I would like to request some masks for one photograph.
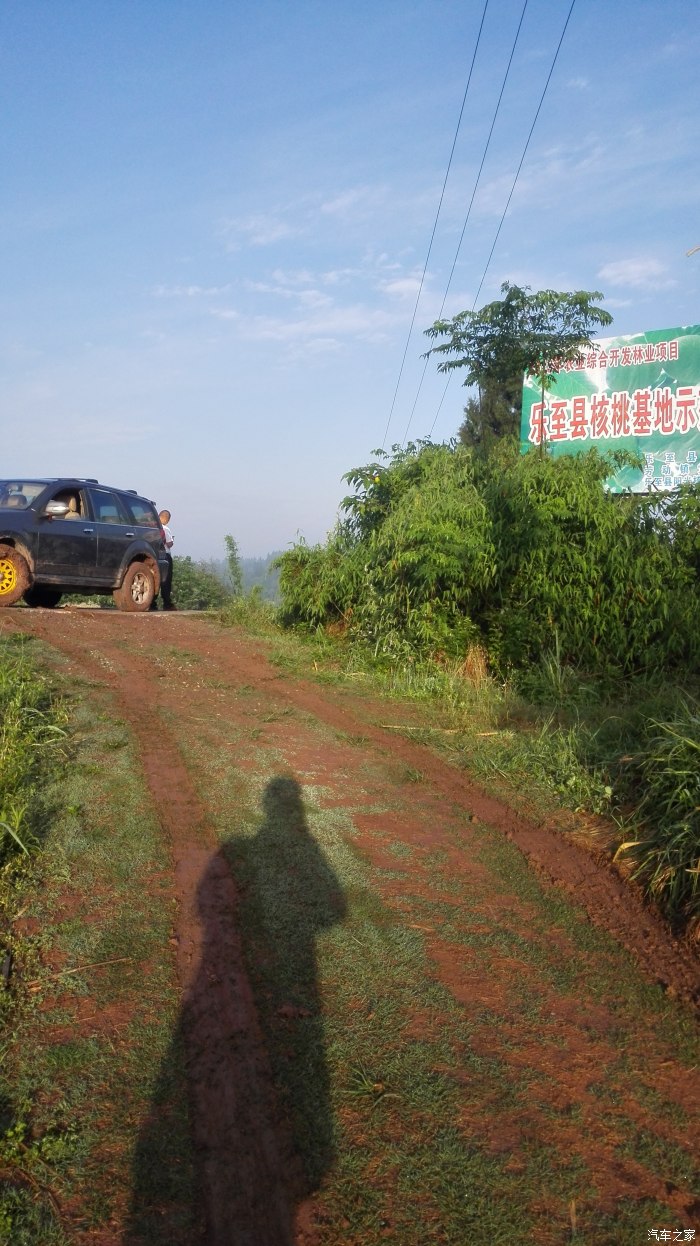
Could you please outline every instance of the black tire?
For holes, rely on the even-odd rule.
[[[61,590],[55,589],[48,586],[37,585],[33,585],[23,594],[25,603],[31,607],[52,608],[56,607],[60,602],[62,595]]]
[[[153,572],[147,563],[142,561],[135,561],[127,568],[121,586],[113,591],[113,597],[118,610],[133,612],[140,612],[148,610],[156,595],[155,580]]]
[[[29,589],[31,582],[31,573],[25,558],[10,545],[0,544],[0,607],[7,607],[13,605],[22,598],[25,592]]]

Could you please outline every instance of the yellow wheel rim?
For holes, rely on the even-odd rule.
[[[15,590],[17,583],[17,574],[16,569],[12,561],[6,558],[0,558],[0,597],[9,594]]]

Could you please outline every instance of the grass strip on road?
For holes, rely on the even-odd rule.
[[[430,660],[388,663],[360,646],[323,633],[283,632],[264,611],[257,620],[258,633],[268,641],[271,661],[286,673],[301,674],[341,689],[356,680],[363,689],[419,708],[426,721],[423,733],[415,725],[404,729],[487,783],[491,789],[521,806],[525,795],[533,808],[566,808],[580,814],[603,815],[607,821],[589,817],[586,831],[594,847],[606,849],[634,877],[676,930],[700,939],[700,683],[692,670],[676,681],[664,672],[622,677],[587,675],[549,655],[515,682],[500,683],[487,674],[485,662],[442,663]],[[236,617],[230,610],[221,619],[232,626]],[[247,622],[256,622],[254,611],[249,607]]]
[[[129,648],[131,684],[176,741],[233,870],[240,894],[227,919],[240,932],[279,1107],[280,1136],[291,1133],[296,1162],[286,1174],[296,1205],[299,1242],[321,1246],[421,1246],[425,1243],[589,1243],[593,1246],[635,1246],[652,1228],[677,1229],[698,1219],[692,1158],[697,1151],[697,1039],[679,1003],[643,979],[628,956],[557,889],[540,884],[515,847],[390,753],[349,726],[347,732],[275,696],[277,681],[248,661],[246,683],[213,645],[211,626],[168,620],[170,649],[148,619],[127,634],[122,620],[101,630],[99,661],[117,680],[123,648]],[[172,1157],[174,1084],[160,1018],[149,1017],[160,1056],[140,1083],[124,1052],[117,1051],[119,1076],[137,1079],[120,1135],[142,1160],[145,1139],[157,1160],[151,1173],[134,1170],[135,1197],[122,1156],[113,1159],[111,1220],[84,1200],[107,1130],[93,1129],[85,1156],[75,1151],[55,1184],[57,1203],[88,1236],[127,1223],[127,1241],[185,1242],[191,1190]],[[163,851],[156,835],[141,862],[136,841],[116,860],[86,866],[89,887],[112,867],[110,887],[135,906],[138,932],[141,889],[169,897]],[[131,752],[130,736],[101,691],[84,742],[100,738],[100,752],[87,765],[115,767],[115,786],[107,786],[101,815],[111,827],[124,798],[115,765]],[[90,907],[73,898],[59,915],[62,927],[81,912],[70,957],[45,963],[47,973],[131,955],[122,935],[105,944],[89,939]],[[132,1018],[140,1006],[117,963],[96,972],[112,975]],[[62,1069],[66,1094],[84,1074],[84,1064]],[[47,977],[46,1008],[59,1009],[67,1002]],[[66,851],[69,877],[83,869],[78,853]],[[83,1097],[74,1111],[90,1125],[90,1105]],[[80,814],[82,797],[67,793],[73,818]],[[44,1035],[64,1045],[60,1023]],[[168,1029],[176,1020],[166,1001],[162,1009]],[[137,868],[130,880],[122,872],[133,856]],[[57,886],[52,909],[58,911],[65,892]],[[125,1030],[116,1027],[112,1039],[118,1050]],[[132,793],[147,806],[139,779]],[[90,1004],[89,974],[81,987]]]
[[[170,943],[174,906],[165,844],[146,795],[135,744],[103,688],[77,682],[57,655],[32,642],[33,668],[29,686],[60,692],[64,731],[62,767],[32,779],[40,787],[36,799],[46,813],[40,849],[4,897],[12,922],[16,966],[11,989],[3,995],[3,1059],[0,1068],[0,1242],[13,1246],[56,1246],[114,1232],[128,1224],[129,1241],[191,1242],[193,1233],[192,1175],[181,1054],[170,1046],[178,1008]],[[154,1112],[168,1124],[161,1152],[133,1171],[139,1139]],[[20,642],[11,636],[0,639],[0,659],[6,664]],[[154,1219],[162,1226],[160,1239],[146,1232]],[[167,1056],[168,1077],[160,1075]]]
[[[268,701],[263,688],[209,689],[201,664],[181,673],[178,707],[163,710],[208,804],[241,893],[240,921],[251,979],[283,1111],[291,1123],[304,1174],[298,1179],[299,1222],[329,1246],[422,1246],[422,1242],[589,1242],[599,1246],[635,1246],[651,1226],[690,1226],[697,1175],[692,1161],[699,1047],[691,1019],[657,986],[648,985],[629,957],[558,890],[539,883],[519,852],[501,834],[435,802],[417,774],[398,776],[391,761],[301,712]],[[445,829],[440,846],[430,845],[436,827]]]

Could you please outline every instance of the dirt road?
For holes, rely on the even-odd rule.
[[[27,631],[66,655],[74,673],[108,686],[136,737],[150,792],[167,839],[178,905],[176,966],[182,993],[193,1137],[198,1161],[207,1243],[276,1246],[291,1243],[429,1240],[399,1229],[400,1211],[389,1192],[377,1238],[354,1227],[351,1212],[334,1221],[325,1194],[342,1168],[342,1145],[359,1145],[357,1125],[338,1103],[330,1035],[338,1022],[332,954],[326,970],[302,932],[352,929],[352,867],[346,877],[304,820],[309,804],[347,829],[338,837],[371,872],[373,900],[385,916],[420,940],[429,975],[449,1000],[450,1023],[473,1060],[495,1059],[517,1080],[526,1068],[528,1095],[519,1081],[510,1103],[499,1102],[456,1063],[448,1077],[460,1100],[454,1126],[515,1173],[529,1147],[548,1148],[552,1173],[575,1153],[588,1174],[578,1213],[546,1171],[526,1210],[536,1228],[517,1241],[568,1242],[579,1223],[614,1226],[620,1208],[639,1207],[637,1239],[612,1228],[579,1240],[642,1242],[664,1208],[670,1230],[697,1225],[699,1205],[687,1181],[627,1144],[626,1133],[659,1138],[669,1152],[700,1153],[698,1070],[668,1045],[669,1010],[687,1019],[699,997],[698,961],[613,873],[551,825],[537,824],[490,796],[423,746],[385,728],[386,708],[341,686],[327,687],[286,675],[269,662],[265,645],[197,616],[68,610],[3,611],[0,629]],[[274,1049],[267,998],[252,969],[245,925],[253,866],[241,835],[230,836],[237,798],[247,811],[254,795],[264,812],[254,840],[262,862],[289,851],[285,836],[296,825],[304,845],[285,877],[299,875],[296,900],[285,899],[287,921],[298,921],[299,947],[311,983],[304,1003],[275,1001],[275,1025],[284,1030],[284,1051]],[[303,1030],[304,1062],[317,1090],[312,1119],[287,1106],[277,1074]],[[411,1015],[402,1019],[407,1042],[439,1045],[441,1029],[418,994]],[[647,991],[656,1011],[641,1016],[627,979]],[[618,1081],[606,1100],[599,1083],[615,1068]],[[430,1240],[458,1241],[435,1220]],[[304,877],[313,879],[314,914],[308,915]],[[259,956],[268,965],[280,954],[266,944]],[[637,1018],[629,1061],[629,1011]],[[463,1241],[491,1241],[485,1227]],[[313,1148],[303,1131],[317,1131]],[[683,1123],[672,1124],[674,1104]]]

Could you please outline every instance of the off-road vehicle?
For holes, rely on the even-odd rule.
[[[33,479],[0,479],[0,607],[10,606],[22,599],[30,606],[55,607],[65,592],[112,594],[119,610],[147,611],[158,591],[167,563],[163,533],[154,504],[133,491],[104,486],[96,480],[75,478]]]

